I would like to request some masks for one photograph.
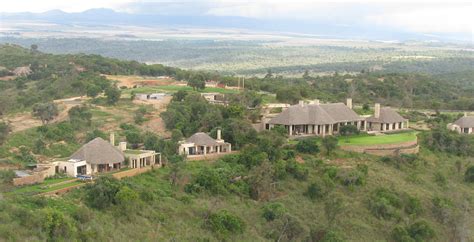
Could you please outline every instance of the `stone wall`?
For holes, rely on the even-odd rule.
[[[367,146],[352,146],[348,145],[339,147],[343,150],[361,153],[366,153],[374,155],[383,156],[401,154],[415,154],[419,152],[419,148],[417,140],[411,141],[401,143],[393,144],[365,145]]]
[[[42,173],[36,173],[29,176],[23,177],[13,178],[13,185],[16,186],[30,185],[32,184],[41,183],[44,181],[45,177]]]
[[[146,167],[140,168],[135,168],[123,171],[122,171],[112,174],[113,177],[117,179],[121,179],[127,177],[131,177],[148,171],[152,169],[152,167],[150,166]]]

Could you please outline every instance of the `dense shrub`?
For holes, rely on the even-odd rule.
[[[100,209],[104,209],[108,207],[112,204],[116,204],[116,195],[119,191],[121,186],[121,182],[114,178],[106,176],[101,176],[93,183],[86,185],[85,189],[86,193],[85,201],[88,206],[93,208]]]
[[[433,238],[434,238],[435,234],[435,232],[431,227],[431,226],[427,221],[423,220],[419,220],[412,224],[407,228],[407,230],[410,236],[416,241],[428,241]]]
[[[276,219],[280,218],[286,213],[286,209],[283,204],[276,202],[270,202],[272,203],[268,203],[263,206],[263,211],[262,216],[268,221],[272,221]]]
[[[15,177],[15,173],[11,170],[0,170],[0,183],[10,183]]]
[[[418,198],[409,196],[408,195],[407,200],[405,206],[405,212],[410,215],[420,215],[422,212],[423,214],[423,207],[420,200]]]
[[[397,193],[392,191],[385,188],[378,188],[370,195],[369,200],[369,208],[373,215],[379,218],[388,219],[396,218],[400,217],[399,210],[402,206],[402,202]]]
[[[319,152],[320,151],[316,139],[303,139],[299,141],[298,142],[296,146],[296,150],[302,153],[314,154]]]
[[[296,179],[301,180],[306,180],[308,176],[309,172],[308,168],[305,167],[301,164],[293,160],[288,160],[290,161],[287,161],[286,171],[290,174]]]
[[[434,197],[432,201],[433,205],[433,213],[439,222],[443,223],[447,223],[448,222],[451,215],[453,206],[454,206],[452,201],[450,199],[436,196],[437,197]]]
[[[203,169],[198,173],[193,181],[185,186],[185,191],[189,193],[198,193],[204,191],[206,191],[212,194],[228,194],[229,192],[233,193],[244,194],[248,194],[248,185],[241,179],[235,179],[242,176],[243,172],[243,166],[220,163],[217,163],[214,167],[207,167]]]
[[[468,167],[465,173],[465,181],[469,182],[474,183],[474,165],[469,167]]]
[[[322,183],[320,182],[313,182],[308,186],[306,191],[304,194],[304,195],[313,200],[319,199],[323,198],[326,193],[325,189]]]
[[[208,228],[219,235],[225,237],[229,235],[242,233],[245,229],[245,224],[243,220],[239,217],[225,210],[222,210],[211,214],[205,223]]]
[[[308,237],[305,241],[308,242],[343,242],[345,241],[341,234],[338,232],[334,230],[324,229],[311,229],[310,233]]]

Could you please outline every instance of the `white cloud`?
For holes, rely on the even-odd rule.
[[[434,7],[428,6],[412,9],[404,9],[400,11],[375,15],[367,16],[366,20],[375,24],[394,27],[404,29],[415,32],[435,32],[440,33],[444,32],[449,33],[465,33],[474,32],[474,8],[472,4],[469,6],[436,6]]]
[[[93,8],[110,8],[118,11],[156,13],[163,14],[202,14],[222,16],[236,16],[266,19],[285,19],[301,21],[322,20],[341,25],[350,25],[356,23],[363,23],[385,27],[392,27],[409,31],[429,33],[463,33],[472,34],[474,30],[474,10],[473,1],[445,0],[441,1],[425,0],[330,0],[202,0],[7,0],[1,3],[1,12],[42,12],[54,9],[59,9],[69,12],[78,12]]]

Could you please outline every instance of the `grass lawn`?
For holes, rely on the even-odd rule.
[[[363,145],[386,144],[392,144],[405,142],[412,141],[416,140],[416,136],[417,132],[406,132],[402,133],[390,134],[376,136],[366,135],[355,136],[347,138],[345,137],[339,137],[339,145],[356,145],[360,146]]]

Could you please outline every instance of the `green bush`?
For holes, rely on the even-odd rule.
[[[274,203],[268,203],[263,206],[263,211],[262,216],[268,221],[272,221],[276,219],[280,218],[286,213],[286,209],[283,204],[276,202],[272,202]]]
[[[397,218],[400,216],[399,211],[402,205],[402,202],[397,193],[392,191],[385,188],[378,188],[370,195],[369,200],[369,208],[373,215],[379,218],[388,219]]]
[[[116,194],[120,191],[121,183],[117,179],[107,176],[101,176],[93,183],[86,185],[85,189],[86,193],[85,199],[87,206],[98,209],[104,209],[108,207],[113,204],[116,204]]]
[[[313,200],[319,199],[323,198],[326,193],[324,190],[324,187],[321,182],[313,182],[308,186],[306,191],[304,194],[304,195]]]
[[[288,160],[287,162],[286,171],[290,174],[296,179],[301,180],[306,180],[308,176],[309,172],[308,168],[307,168],[293,160]]]
[[[471,166],[466,170],[465,175],[465,181],[472,183],[474,183],[474,165],[472,166]]]
[[[392,231],[391,235],[393,240],[396,242],[416,242],[410,235],[405,227],[401,226],[402,225],[397,225]]]
[[[211,214],[206,222],[206,226],[212,231],[217,234],[221,236],[226,237],[233,234],[238,234],[242,233],[245,229],[245,222],[239,217],[225,210],[222,210],[215,213]]]
[[[409,196],[407,199],[405,207],[405,212],[410,215],[420,215],[422,212],[423,214],[423,207],[420,200],[418,198]]]
[[[316,139],[303,139],[299,141],[296,146],[296,150],[302,153],[314,154],[319,153],[320,150]]]
[[[423,220],[419,220],[412,224],[407,228],[407,230],[411,238],[412,238],[416,241],[428,241],[435,237],[435,232],[427,221]]]
[[[439,222],[443,223],[447,223],[449,220],[452,210],[453,206],[454,206],[452,201],[448,198],[446,198],[437,196],[435,197],[434,197],[432,201],[433,205],[433,213]]]
[[[15,178],[15,173],[11,170],[0,170],[0,183],[8,183],[12,182],[13,178]]]
[[[305,241],[308,242],[343,242],[345,241],[341,234],[338,232],[334,230],[322,229],[311,229],[310,233],[308,237]]]

